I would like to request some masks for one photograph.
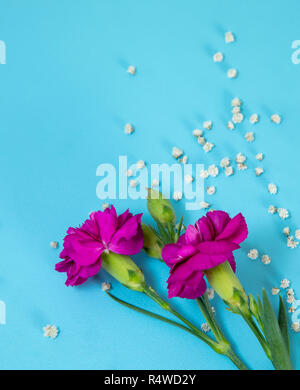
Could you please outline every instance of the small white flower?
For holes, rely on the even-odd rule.
[[[201,326],[201,330],[206,333],[208,333],[210,331],[210,327],[209,327],[208,323],[202,323]]]
[[[290,306],[292,307],[289,307],[288,312],[290,313],[294,313],[296,309],[294,306]]]
[[[229,130],[233,130],[235,127],[233,123],[231,122],[233,121],[228,121],[227,126],[227,127]]]
[[[206,121],[204,121],[203,126],[205,129],[210,130],[212,127],[212,121],[210,120]]]
[[[256,155],[256,159],[259,161],[262,161],[263,159],[263,153],[259,153]]]
[[[183,152],[182,150],[175,146],[172,149],[172,156],[177,159],[178,158],[182,156]]]
[[[173,199],[176,201],[178,201],[182,199],[182,192],[178,191],[175,191],[173,194]]]
[[[273,114],[271,117],[271,121],[277,124],[280,124],[281,122],[281,117],[277,114]]]
[[[223,54],[220,52],[218,52],[214,54],[213,57],[213,61],[216,62],[222,62],[223,60]]]
[[[236,78],[237,76],[237,70],[234,68],[232,68],[228,70],[227,73],[227,77],[233,79],[231,78]]]
[[[223,168],[225,168],[229,166],[230,164],[230,159],[228,157],[224,157],[220,162],[220,166]]]
[[[281,280],[281,282],[280,287],[286,289],[287,287],[288,289],[290,285],[290,281],[287,279],[285,278]]]
[[[206,179],[209,175],[208,171],[206,170],[201,170],[200,174],[200,178]]]
[[[271,259],[269,255],[265,254],[263,255],[262,256],[261,261],[266,265],[270,263],[271,261]]]
[[[203,132],[203,130],[199,129],[194,129],[193,131],[193,135],[196,137],[202,136]]]
[[[109,291],[111,288],[111,284],[106,282],[103,282],[101,286],[102,290],[102,291],[106,292],[104,291]]]
[[[256,249],[251,249],[248,253],[248,257],[253,260],[257,259],[259,254],[258,250]]]
[[[292,249],[296,248],[299,244],[299,242],[293,239],[295,238],[293,236],[289,236],[287,239],[287,246]]]
[[[241,111],[241,110],[240,106],[234,106],[232,110],[232,113],[235,114],[242,112]]]
[[[137,187],[138,183],[137,180],[131,179],[129,182],[130,187],[134,188]]]
[[[252,132],[248,132],[245,134],[245,138],[247,142],[253,142],[254,140],[254,133]]]
[[[251,115],[249,120],[251,124],[254,124],[258,122],[259,121],[259,117],[258,114],[255,113]]]
[[[291,326],[292,330],[298,333],[299,331],[300,333],[300,322],[298,321],[294,322],[293,322]]]
[[[295,294],[293,288],[289,288],[286,292],[287,295],[291,295],[294,296]]]
[[[59,245],[57,241],[51,241],[50,243],[50,247],[55,249],[58,248],[58,244]]]
[[[295,301],[295,297],[292,295],[290,295],[288,296],[286,302],[287,300],[287,303],[291,304]]]
[[[200,203],[200,207],[206,209],[210,207],[210,204],[204,201],[203,201],[201,202]]]
[[[276,185],[272,183],[269,183],[268,185],[268,189],[269,193],[274,195],[275,193],[276,195],[278,190]]]
[[[129,177],[133,176],[133,170],[132,169],[128,169],[126,172],[127,177]]]
[[[289,227],[285,227],[283,230],[283,234],[288,237],[289,235],[290,237],[290,228]]]
[[[213,288],[207,288],[207,296],[209,300],[212,300],[214,298],[215,292]]]
[[[234,171],[232,166],[229,166],[225,168],[225,175],[227,176],[231,176],[234,172]]]
[[[236,97],[232,100],[231,105],[234,106],[241,106],[242,102],[241,101],[238,97]]]
[[[133,67],[132,65],[128,67],[127,72],[132,75],[134,75],[136,73],[136,69],[134,65]]]
[[[268,212],[268,213],[273,214],[277,213],[277,208],[275,206],[271,205],[270,207],[269,205]]]
[[[212,150],[214,146],[214,144],[209,142],[206,142],[203,146],[203,150],[206,152],[208,152]]]
[[[244,171],[245,170],[248,168],[246,164],[242,163],[238,163],[237,166],[238,164],[238,170]]]
[[[299,241],[300,239],[300,229],[297,229],[295,232],[295,236]]]
[[[278,212],[279,216],[281,219],[285,219],[289,217],[289,213],[287,209],[283,208],[278,208]]]
[[[241,123],[243,121],[244,117],[242,113],[237,113],[233,115],[232,118],[233,123]]]
[[[260,167],[259,167],[255,168],[255,170],[256,176],[260,176],[264,171],[264,169]]]
[[[142,169],[145,168],[145,162],[143,160],[139,160],[136,164],[136,165],[138,169]]]
[[[159,180],[157,179],[153,179],[152,182],[152,187],[158,187],[159,185]]]
[[[280,289],[276,287],[273,287],[271,291],[272,293],[272,295],[278,295],[280,291]]]
[[[217,166],[213,164],[212,166],[211,164],[208,168],[208,172],[210,176],[215,177],[219,174],[219,170]]]
[[[131,124],[127,123],[124,128],[125,135],[126,134],[132,134],[134,132],[134,128]]]
[[[216,310],[215,307],[211,306],[212,313],[215,314],[216,314]]]
[[[212,195],[214,194],[216,190],[215,187],[216,186],[209,186],[208,188],[207,186],[206,192],[207,190],[207,194]]]
[[[104,210],[108,208],[109,208],[109,203],[102,203],[102,210]]]
[[[227,43],[231,43],[235,41],[235,38],[232,32],[228,31],[230,32],[226,32],[225,35],[225,42]]]
[[[188,156],[186,155],[183,156],[183,157],[179,159],[179,162],[183,164],[186,164],[188,160]]]
[[[48,337],[54,339],[56,338],[58,334],[58,330],[57,326],[53,325],[48,325],[44,327],[43,326],[44,336],[44,337]]]
[[[194,179],[190,174],[186,174],[184,178],[186,183],[192,183]]]
[[[205,137],[201,136],[199,136],[198,139],[198,143],[201,145],[205,145],[206,141]]]
[[[235,160],[237,163],[244,163],[246,161],[247,157],[241,153],[238,153]]]

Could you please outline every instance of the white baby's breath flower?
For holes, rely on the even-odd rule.
[[[203,146],[203,150],[206,152],[208,152],[212,150],[214,146],[214,144],[209,142],[206,142]]]
[[[229,130],[233,130],[235,127],[233,123],[231,122],[233,121],[228,121],[227,126],[227,127]]]
[[[232,110],[232,113],[235,114],[242,112],[241,111],[241,110],[240,106],[234,106]]]
[[[276,207],[272,205],[270,207],[269,205],[268,212],[268,213],[273,214],[277,213],[277,207]]]
[[[273,114],[271,117],[271,121],[277,124],[280,124],[281,122],[281,117],[277,114]]]
[[[200,207],[206,209],[210,207],[210,204],[204,201],[203,201],[201,202],[200,203]]]
[[[126,134],[132,134],[134,132],[134,128],[131,124],[127,123],[124,128],[125,135]]]
[[[289,213],[287,209],[283,208],[278,208],[278,212],[279,216],[281,219],[285,219],[289,217]]]
[[[153,179],[152,182],[152,187],[158,187],[159,185],[159,180],[157,179]]]
[[[230,159],[228,157],[224,157],[220,162],[220,166],[223,168],[225,168],[229,166],[230,164]]]
[[[210,130],[212,127],[212,121],[210,120],[206,121],[204,121],[203,126],[206,130]]]
[[[290,285],[290,281],[286,278],[282,279],[281,282],[280,287],[286,289],[287,287],[288,289]]]
[[[239,152],[236,157],[235,161],[238,163],[244,163],[246,161],[247,157],[240,152]]]
[[[300,333],[300,322],[298,321],[294,322],[293,322],[291,326],[292,330],[298,333],[299,331]]]
[[[134,65],[133,67],[132,65],[128,67],[127,72],[132,75],[134,75],[136,73],[136,69]]]
[[[136,164],[136,165],[138,169],[142,169],[145,168],[145,162],[143,160],[139,160]]]
[[[213,164],[212,166],[211,164],[208,168],[208,172],[210,176],[215,177],[219,174],[219,170],[217,166]]]
[[[57,241],[51,241],[50,243],[50,247],[56,249],[57,249],[59,245]]]
[[[286,292],[287,295],[291,295],[294,296],[295,294],[293,288],[289,288]]]
[[[230,32],[226,32],[225,35],[225,42],[227,43],[231,43],[235,41],[235,38],[232,32],[228,31]]]
[[[209,327],[208,323],[202,323],[201,326],[201,330],[206,333],[208,333],[210,331],[210,327]]]
[[[296,298],[292,295],[288,295],[290,296],[287,296],[287,301],[286,299],[287,303],[292,304],[294,303],[295,299]]]
[[[214,54],[213,57],[213,61],[216,62],[222,62],[223,60],[223,54],[220,52],[218,52]]]
[[[208,288],[207,291],[207,296],[209,300],[212,300],[214,298],[215,292],[213,288]]]
[[[259,117],[258,114],[255,113],[251,115],[249,120],[251,124],[254,124],[258,122],[259,121]]]
[[[137,180],[131,179],[129,182],[130,187],[134,188],[137,187],[138,183]]]
[[[269,255],[265,254],[263,255],[262,256],[261,261],[266,265],[270,263],[271,261],[271,259]]]
[[[209,175],[209,174],[207,170],[201,170],[200,173],[200,178],[206,179]]]
[[[102,204],[102,210],[107,210],[105,209],[109,208],[109,203],[105,203],[107,202],[103,203]]]
[[[111,284],[106,282],[103,282],[101,286],[102,290],[102,291],[106,292],[104,291],[109,291],[111,288]]]
[[[259,161],[262,161],[263,159],[263,153],[259,153],[256,155],[256,159]]]
[[[237,166],[238,164],[238,170],[244,171],[245,170],[248,168],[246,164],[242,163],[238,163]]]
[[[234,106],[241,106],[242,102],[241,101],[238,97],[236,97],[232,100],[231,105]]]
[[[181,162],[179,163],[186,164],[188,160],[188,156],[186,155],[185,155],[177,161]]]
[[[200,135],[197,139],[199,144],[201,145],[205,145],[206,141],[205,137],[201,136]]]
[[[243,121],[244,117],[242,113],[237,113],[233,115],[232,118],[232,122],[236,124],[237,123],[241,123]]]
[[[132,169],[128,169],[126,172],[127,177],[129,177],[133,176],[133,170]]]
[[[237,76],[237,70],[234,68],[232,68],[228,70],[227,73],[227,77],[233,79],[231,78],[236,78]]]
[[[274,195],[275,193],[276,195],[278,190],[276,185],[272,183],[269,183],[268,185],[268,189],[269,193]]]
[[[285,227],[283,230],[283,234],[288,237],[289,235],[290,237],[290,228],[289,227]]]
[[[43,327],[44,335],[44,337],[48,337],[54,339],[56,338],[58,334],[58,330],[57,326],[53,325],[45,325],[47,326]]]
[[[178,158],[182,156],[183,152],[181,149],[175,146],[172,149],[172,156],[177,159]]]
[[[290,306],[288,310],[289,313],[294,313],[296,309],[294,306]]]
[[[175,191],[173,194],[173,199],[176,201],[178,201],[182,199],[182,192],[178,191]]]
[[[251,249],[248,253],[248,257],[253,260],[257,259],[259,254],[258,250],[256,249]]]
[[[225,174],[226,176],[230,176],[233,175],[234,171],[232,166],[229,166],[225,168]]]
[[[190,174],[186,174],[184,178],[186,183],[192,183],[194,179]]]
[[[300,239],[300,229],[297,229],[295,232],[295,236],[299,241]]]
[[[289,236],[287,239],[287,246],[292,249],[295,249],[299,244],[299,242],[295,240],[293,236]]]
[[[207,194],[212,195],[214,194],[216,190],[215,187],[216,186],[209,186],[208,188],[207,186],[206,192],[207,190]]]
[[[280,289],[276,287],[273,287],[271,291],[272,293],[272,295],[278,295],[280,291]]]
[[[254,140],[254,133],[252,132],[248,132],[245,134],[245,138],[247,142],[253,142]]]
[[[255,170],[256,176],[260,176],[264,171],[264,169],[260,167],[259,167],[255,168]]]
[[[194,129],[193,131],[193,135],[196,137],[202,136],[203,132],[203,130],[199,129]]]

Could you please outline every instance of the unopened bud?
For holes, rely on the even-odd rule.
[[[147,207],[149,212],[154,219],[154,220],[158,221],[165,226],[169,224],[175,224],[176,220],[176,215],[174,210],[169,200],[160,192],[150,188],[149,190],[148,188]]]
[[[144,251],[148,254],[148,256],[161,260],[162,260],[162,252],[163,244],[162,242],[154,230],[150,225],[147,225],[142,223],[142,228],[144,236],[144,242],[143,247]]]

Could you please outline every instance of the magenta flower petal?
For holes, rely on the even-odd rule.
[[[209,241],[213,240],[214,234],[214,229],[212,224],[208,218],[207,217],[203,217],[199,219],[195,224],[196,229],[198,230],[201,238],[201,241]]]
[[[222,232],[226,226],[230,221],[230,217],[229,216],[226,212],[222,211],[212,211],[214,212],[209,212],[207,213],[207,217],[211,222],[214,228],[214,230],[215,236],[216,236]]]
[[[207,241],[199,243],[196,247],[198,251],[202,254],[210,254],[208,255],[215,254],[219,254],[230,253],[235,250],[240,248],[240,246],[239,245],[229,241],[221,240],[223,241]]]
[[[203,277],[203,273],[200,271],[193,272],[187,279],[183,279],[176,274],[181,273],[181,268],[184,264],[179,264],[176,268],[170,275],[167,282],[168,284],[168,297],[171,298],[176,296],[183,298],[195,299],[203,295],[206,290],[206,283]]]
[[[222,232],[216,237],[216,240],[227,240],[232,242],[238,244],[245,240],[247,238],[248,234],[248,230],[247,225],[245,219],[241,213],[240,213],[234,217],[226,226]]]

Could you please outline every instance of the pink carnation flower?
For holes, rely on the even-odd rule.
[[[209,212],[195,223],[195,226],[189,225],[185,233],[181,236],[176,244],[169,244],[164,247],[162,253],[162,258],[170,268],[170,275],[168,279],[168,296],[171,298],[176,296],[184,298],[194,299],[203,295],[206,290],[206,284],[203,271],[214,267],[228,260],[233,270],[235,271],[235,261],[232,252],[240,247],[239,244],[246,239],[248,232],[247,226],[244,218],[241,213],[231,219],[227,213],[222,211]]]
[[[97,274],[101,267],[102,260],[101,255],[104,251],[109,251],[123,255],[133,255],[139,253],[143,246],[143,234],[141,226],[141,218],[142,214],[132,215],[127,209],[122,215],[117,216],[115,208],[112,206],[103,212],[99,211],[91,213],[90,218],[85,221],[79,228],[69,228],[64,239],[64,248],[60,254],[60,258],[65,259],[55,265],[55,269],[60,272],[67,272],[66,286],[72,286],[79,285],[85,282],[88,278]]]

